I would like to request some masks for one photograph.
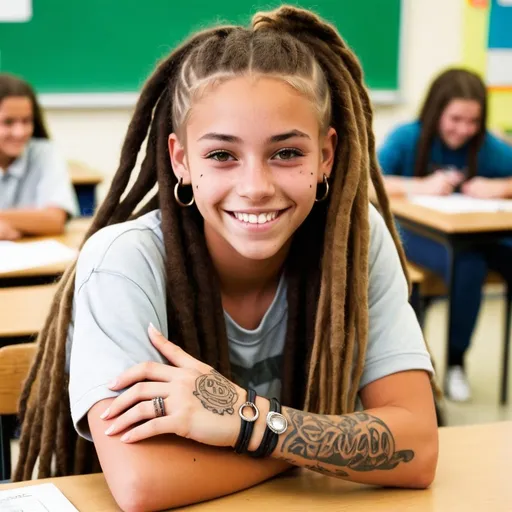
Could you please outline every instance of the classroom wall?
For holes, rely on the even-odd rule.
[[[376,107],[374,127],[378,142],[398,123],[414,117],[424,94],[425,88],[432,76],[445,67],[460,63],[462,54],[462,44],[463,0],[403,0],[404,12],[403,18],[402,59],[402,85],[403,101],[400,105]],[[122,142],[132,113],[130,109],[94,110],[52,109],[47,111],[48,122],[53,137],[67,158],[82,161],[105,174],[107,183],[117,167]],[[104,196],[107,188],[105,184],[100,190],[100,198]],[[362,27],[362,30],[371,30],[371,27]]]

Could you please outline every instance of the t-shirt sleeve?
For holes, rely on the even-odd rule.
[[[379,148],[377,152],[378,161],[384,175],[392,175],[401,176],[405,174],[403,170],[405,155],[405,144],[407,136],[407,126],[402,126],[397,128],[392,132],[388,136]]]
[[[485,175],[492,178],[505,178],[512,177],[512,146],[488,132],[479,156],[479,164],[485,168]]]
[[[433,374],[433,366],[416,316],[408,301],[408,291],[407,284],[393,239],[380,215],[372,205],[370,209],[371,229],[369,283],[369,335],[364,369],[359,389],[374,381],[395,373],[410,370],[424,370]]]
[[[66,211],[69,216],[75,216],[78,212],[77,199],[71,181],[65,159],[59,153],[56,147],[51,143],[46,143],[38,146],[34,156],[36,165],[40,166],[40,179],[36,191],[36,202],[35,206],[39,208],[54,207],[60,208]]]
[[[136,364],[147,361],[167,362],[148,339],[147,328],[151,321],[163,334],[167,335],[165,292],[155,275],[154,267],[137,247],[130,247],[127,241],[115,247],[115,242],[100,263],[93,263],[97,249],[94,242],[85,247],[78,264],[74,305],[74,322],[70,333],[71,345],[69,359],[69,394],[72,419],[77,432],[86,439],[92,440],[86,416],[92,406],[101,400],[119,395],[108,388],[108,383]]]

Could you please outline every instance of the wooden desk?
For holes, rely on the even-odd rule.
[[[100,173],[93,170],[84,164],[76,161],[71,161],[67,163],[71,180],[76,192],[81,214],[83,216],[89,216],[93,215],[96,207],[96,187],[103,182],[104,176]]]
[[[429,490],[382,489],[346,482],[304,470],[295,470],[263,484],[230,496],[185,508],[179,510],[203,512],[255,512],[263,510],[275,510],[281,512],[341,511],[360,512],[390,511],[397,512],[446,512],[476,511],[510,512],[512,508],[512,486],[510,482],[510,461],[512,457],[512,421],[493,424],[440,429],[440,454],[436,480]],[[120,510],[115,503],[101,474],[74,477],[69,477],[1,485],[0,490],[52,481],[67,496],[80,512],[111,512]]]
[[[38,334],[43,325],[51,305],[51,303],[57,288],[56,284],[25,287],[12,287],[0,289],[0,310],[2,313],[2,319],[0,323],[0,347],[2,344],[2,338],[29,338]]]
[[[27,269],[10,272],[6,272],[0,273],[0,287],[38,284],[51,282],[57,277],[63,273],[69,264],[69,262],[47,266]],[[49,239],[58,241],[70,247],[78,249],[91,223],[91,219],[87,218],[74,219],[69,222],[63,235],[48,237],[27,237],[25,241],[36,241]]]
[[[457,254],[476,244],[495,243],[503,238],[512,236],[512,212],[494,212],[449,214],[414,204],[406,199],[390,199],[391,211],[402,227],[420,235],[433,239],[447,247],[450,259],[450,280],[448,284],[448,299],[452,294],[454,273],[453,268]],[[502,371],[500,403],[507,404],[508,371],[510,352],[510,332],[512,320],[512,286],[507,289],[502,364]],[[453,305],[449,299],[447,326],[447,339],[448,341],[453,315]]]

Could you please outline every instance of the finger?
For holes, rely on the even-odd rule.
[[[156,415],[154,406],[152,400],[146,400],[138,403],[129,409],[116,420],[105,432],[106,435],[112,436],[124,431],[136,424],[142,421],[155,419]]]
[[[159,435],[166,434],[175,434],[181,437],[188,437],[188,433],[184,427],[184,422],[171,414],[170,416],[168,416],[157,418],[147,421],[125,433],[120,439],[122,442],[129,443],[133,443]]]
[[[113,390],[123,389],[132,385],[135,383],[146,380],[160,382],[169,382],[175,374],[176,368],[165,364],[152,361],[146,361],[130,368],[124,372],[111,382],[107,386]]]
[[[164,398],[168,397],[168,388],[166,384],[154,382],[138,382],[113,400],[110,406],[100,417],[104,420],[114,418],[134,405],[145,400],[150,400],[156,397],[160,396]]]
[[[160,331],[159,331],[150,323],[148,330],[149,337],[154,346],[166,357],[169,362],[177,367],[193,369],[198,369],[205,365],[188,354],[182,349],[164,337]]]

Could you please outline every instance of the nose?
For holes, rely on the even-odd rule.
[[[12,134],[15,138],[19,139],[20,138],[25,138],[27,134],[27,129],[24,125],[23,123],[15,123],[13,126],[12,130]]]
[[[275,188],[272,173],[268,166],[261,162],[249,162],[240,173],[237,185],[237,192],[241,197],[245,197],[253,202],[258,202],[275,194]]]

